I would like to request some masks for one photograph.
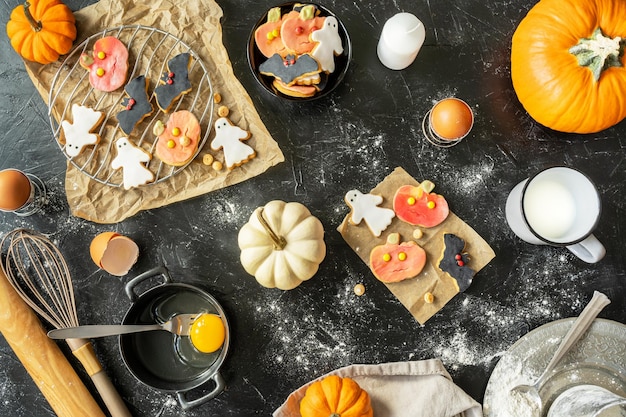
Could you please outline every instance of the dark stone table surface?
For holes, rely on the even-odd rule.
[[[279,100],[268,95],[255,81],[247,66],[246,41],[253,24],[273,3],[269,1],[222,0],[224,41],[236,76],[245,87],[265,124],[284,152],[285,162],[246,182],[179,203],[138,214],[116,225],[95,224],[71,215],[64,194],[65,158],[52,137],[45,105],[5,35],[0,37],[0,168],[14,167],[39,176],[48,185],[50,201],[42,214],[21,218],[11,213],[0,213],[0,233],[26,226],[51,235],[66,255],[74,280],[80,323],[119,323],[130,305],[123,288],[130,278],[157,265],[165,265],[176,281],[194,284],[213,294],[226,310],[231,326],[231,348],[221,370],[228,386],[221,395],[201,407],[183,413],[172,394],[145,387],[129,373],[120,357],[117,338],[98,339],[94,343],[98,356],[133,414],[138,417],[270,415],[297,387],[333,369],[356,363],[375,363],[440,358],[456,383],[481,403],[492,370],[505,351],[528,331],[555,320],[578,315],[595,290],[605,292],[613,301],[599,316],[626,324],[626,205],[626,121],[593,135],[561,134],[539,125],[525,112],[512,87],[510,72],[511,36],[535,1],[463,0],[422,1],[326,1],[350,32],[355,51],[344,83],[328,97],[303,105]],[[422,327],[346,244],[336,229],[349,210],[342,198],[348,189],[371,190],[398,165],[418,179],[431,179],[454,211],[491,245],[497,256],[477,274],[470,288],[453,299]],[[521,180],[549,165],[566,165],[581,169],[597,184],[602,200],[602,215],[595,234],[608,250],[604,260],[587,265],[565,249],[527,244],[515,236],[506,223],[504,208],[508,192]],[[273,199],[303,202],[324,224],[327,255],[315,277],[292,291],[266,290],[241,268],[236,235],[254,209]],[[14,417],[55,415],[4,339],[0,338],[0,415]],[[384,21],[401,10],[416,14],[426,25],[426,41],[415,63],[403,71],[387,70],[377,59],[376,46]],[[470,136],[450,150],[434,147],[422,136],[421,119],[437,100],[450,96],[462,98],[472,105],[476,119]],[[110,229],[134,238],[140,248],[140,258],[127,277],[116,278],[97,268],[88,256],[90,238]],[[17,1],[1,3],[0,16],[4,25]],[[352,289],[356,283],[365,283],[366,295],[356,298]],[[73,11],[89,5],[91,1],[66,1]]]

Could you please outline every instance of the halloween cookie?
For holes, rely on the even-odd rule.
[[[388,236],[386,244],[375,246],[370,253],[369,263],[372,271],[376,278],[385,283],[397,282],[417,276],[422,270],[426,263],[426,251],[414,241],[400,242],[400,238],[398,233],[392,233]]]
[[[317,61],[307,54],[298,56],[292,54],[288,55],[284,58],[278,54],[275,54],[259,66],[259,72],[264,75],[272,76],[281,81],[287,85],[292,85],[300,78],[307,77],[320,72],[319,65]]]
[[[424,181],[418,186],[408,185],[402,186],[396,191],[393,202],[393,208],[398,218],[412,225],[428,228],[436,226],[442,223],[447,217],[449,213],[449,208],[447,202],[443,196],[431,192],[434,188],[434,184],[429,181]]]
[[[97,40],[91,53],[83,53],[80,57],[80,65],[89,71],[89,79],[90,83],[95,89],[106,92],[110,92],[115,90],[124,85],[127,76],[128,68],[128,51],[125,45],[118,39],[112,36],[108,36]]]
[[[280,33],[284,46],[290,51],[296,54],[304,54],[312,51],[316,44],[311,38],[312,33],[323,27],[325,19],[324,17],[318,17],[319,12],[315,5],[296,5],[293,10],[298,14],[291,13],[282,21]]]
[[[191,55],[188,53],[181,53],[168,61],[167,67],[168,71],[164,73],[160,80],[160,85],[155,88],[155,93],[158,107],[163,111],[167,113],[175,102],[183,95],[191,91],[192,87],[189,77],[189,68],[191,61]]]
[[[103,121],[104,113],[97,111],[85,106],[73,104],[71,108],[72,118],[72,123],[64,119],[61,123],[65,145],[65,150],[68,156],[73,157],[78,156],[86,146],[97,144],[100,140],[100,136],[92,131]]]
[[[128,96],[122,100],[122,105],[125,109],[116,114],[116,116],[123,133],[130,134],[134,127],[153,112],[153,107],[149,100],[147,91],[148,85],[148,79],[142,75],[131,80],[125,87],[125,91]]]
[[[255,42],[259,50],[266,58],[270,58],[273,54],[278,54],[282,56],[286,56],[288,52],[283,42],[280,34],[282,24],[285,19],[299,15],[298,11],[292,11],[281,16],[281,7],[274,7],[268,11],[267,18],[267,22],[259,26],[255,31]]]
[[[245,163],[257,156],[254,149],[241,141],[250,139],[251,133],[237,126],[233,125],[231,121],[225,117],[221,117],[214,124],[216,134],[215,138],[211,141],[210,146],[215,151],[223,149],[225,164],[228,169],[232,169]]]
[[[441,256],[438,262],[438,267],[444,272],[450,275],[456,282],[459,291],[463,292],[469,287],[476,272],[467,265],[471,259],[467,253],[463,252],[465,248],[465,241],[456,235],[449,233],[444,233],[443,237],[444,241],[444,248]]]
[[[126,190],[154,181],[154,175],[144,164],[151,160],[151,154],[140,147],[135,145],[126,137],[121,137],[115,141],[115,147],[117,151],[117,156],[111,161],[111,166],[114,170],[123,169],[123,185]]]
[[[319,63],[322,71],[329,73],[335,72],[335,56],[341,54],[343,51],[342,41],[338,32],[338,22],[336,18],[332,16],[327,16],[324,21],[324,24],[321,29],[312,32],[311,37],[313,41],[317,42],[312,50],[311,54]]]
[[[157,122],[153,132],[158,135],[158,138],[155,150],[155,155],[165,163],[174,166],[181,166],[187,164],[195,155],[197,151],[200,138],[201,127],[196,117],[190,112],[186,110],[182,110],[174,112],[170,115],[165,126],[161,122]]]
[[[364,194],[355,189],[347,192],[344,199],[346,203],[351,209],[350,220],[351,224],[358,225],[363,219],[374,236],[379,237],[384,230],[390,225],[395,215],[393,210],[387,208],[377,207],[384,201],[381,196],[370,194]]]

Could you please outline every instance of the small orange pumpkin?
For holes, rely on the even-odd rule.
[[[615,125],[626,117],[626,55],[624,51],[626,43],[626,0],[540,0],[519,24],[512,38],[511,63],[511,75],[514,88],[519,100],[531,117],[543,125],[555,130],[573,133],[593,133]]]
[[[74,15],[71,10],[59,0],[28,0],[14,9],[7,24],[7,33],[13,47],[18,54],[25,59],[43,64],[47,64],[58,60],[59,56],[70,51],[77,34]]]
[[[308,387],[300,404],[300,412],[302,417],[373,417],[373,411],[369,394],[358,385],[355,381],[350,378],[344,378],[334,375],[330,375],[313,383]]]

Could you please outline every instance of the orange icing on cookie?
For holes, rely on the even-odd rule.
[[[301,54],[311,52],[317,43],[317,42],[311,40],[310,36],[312,32],[323,27],[325,19],[325,17],[315,17],[304,21],[299,14],[296,16],[289,17],[284,19],[280,29],[282,41],[286,48],[298,54]]]
[[[370,254],[370,267],[375,277],[381,281],[386,283],[397,282],[417,276],[422,270],[426,263],[426,251],[414,241],[400,242],[398,234],[391,234],[388,238],[387,243],[383,245],[379,245],[373,248]]]
[[[81,55],[80,60],[81,66],[89,71],[89,80],[91,85],[96,89],[107,92],[113,91],[124,85],[126,80],[128,69],[128,51],[125,45],[115,37],[110,36],[99,39],[95,42],[93,52],[90,54],[85,53]]]
[[[180,166],[185,164],[193,158],[197,150],[200,137],[201,129],[200,125],[196,117],[190,112],[186,110],[181,110],[171,114],[163,131],[158,137],[155,153],[164,163],[175,166]]]
[[[299,13],[296,11],[292,11],[282,16],[279,20],[270,20],[271,13],[268,13],[268,21],[257,28],[255,32],[255,39],[256,45],[259,50],[265,57],[269,58],[276,53],[284,57],[288,52],[282,40],[281,33],[281,26],[285,19],[293,17],[298,17]]]

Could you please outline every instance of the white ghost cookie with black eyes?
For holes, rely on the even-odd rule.
[[[211,149],[216,151],[223,149],[225,164],[228,169],[232,169],[249,161],[255,157],[256,153],[254,149],[241,141],[250,139],[251,133],[235,125],[226,117],[221,117],[214,124],[216,135],[210,144]]]
[[[127,137],[122,137],[116,140],[115,145],[117,152],[116,156],[111,163],[111,167],[115,170],[122,168],[123,172],[123,185],[126,190],[146,184],[154,181],[154,174],[144,165],[151,160],[152,156],[149,152],[129,141]]]
[[[331,16],[327,16],[321,29],[311,32],[311,39],[316,42],[318,42],[311,52],[311,54],[320,64],[322,71],[329,73],[335,72],[335,56],[341,54],[343,51],[342,41],[338,31],[339,24],[336,18]]]
[[[69,157],[74,157],[80,154],[86,146],[97,144],[100,140],[100,136],[93,132],[100,124],[104,118],[104,113],[82,105],[73,104],[71,108],[72,118],[72,123],[64,119],[61,123],[65,144],[65,151]]]
[[[383,201],[383,197],[372,194],[364,194],[355,189],[347,192],[345,196],[345,202],[351,209],[351,214],[349,219],[352,224],[356,225],[360,224],[363,219],[374,236],[379,237],[384,230],[390,225],[396,213],[391,209],[378,207]]]

